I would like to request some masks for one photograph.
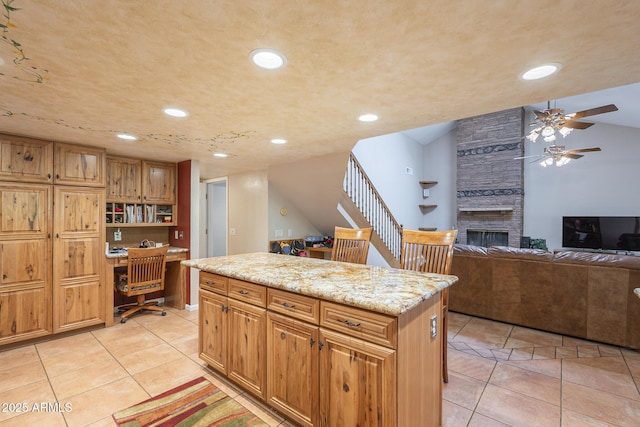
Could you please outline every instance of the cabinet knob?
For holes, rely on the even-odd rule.
[[[318,349],[321,350],[322,350],[322,349],[324,345],[323,341],[319,341],[318,344]]]
[[[310,338],[310,347],[314,347],[313,346],[315,342],[316,341],[312,338]]]

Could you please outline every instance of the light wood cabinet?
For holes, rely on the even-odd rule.
[[[228,325],[228,334],[229,364],[228,377],[258,397],[265,399],[266,395],[266,309],[229,298]]]
[[[228,371],[228,353],[227,349],[228,329],[227,321],[228,299],[226,296],[218,295],[213,292],[201,289],[199,295],[199,356],[210,366],[222,374],[227,375]]]
[[[92,187],[105,187],[105,164],[106,150],[99,148],[80,146],[68,144],[56,143],[54,147],[54,166],[55,184],[64,185],[78,185]]]
[[[0,182],[0,345],[51,334],[52,330],[51,317],[51,211],[51,185],[10,183]]]
[[[176,204],[176,167],[175,163],[156,162],[148,161],[143,161],[142,166],[142,200],[144,203],[167,204]]]
[[[13,137],[5,137],[0,135],[0,180],[7,181],[11,181],[49,183],[53,183],[53,143],[46,141],[42,141],[25,138]]]
[[[107,201],[105,215],[107,227],[173,226],[177,224],[176,193],[176,163],[154,162],[130,158],[110,156],[107,160]]]
[[[367,426],[390,427],[397,426],[396,419],[396,351],[324,329],[320,329],[320,340],[322,347],[320,354],[320,402],[319,406],[320,420],[318,425],[328,427],[340,425],[349,426]]]
[[[302,426],[310,427],[318,424],[319,357],[318,353],[319,327],[270,312],[267,317],[267,402]]]
[[[105,149],[101,149],[0,135],[0,272],[0,345],[16,342],[105,322],[105,300],[107,296],[102,277],[104,258]]]
[[[391,316],[291,292],[246,282],[235,278],[200,271],[200,357],[212,367],[261,399],[301,426],[332,426],[397,427],[414,425],[441,426],[442,402],[441,328],[442,304],[440,292],[399,316]],[[433,325],[436,334],[431,335]]]
[[[104,201],[104,189],[54,186],[54,230],[53,249],[55,256],[53,267],[53,329],[55,333],[105,322],[105,302],[102,276],[104,257],[104,228],[102,220]]]
[[[109,156],[107,160],[106,185],[107,190],[106,195],[107,201],[113,201],[131,203],[140,203],[142,199],[142,161],[137,159]]]

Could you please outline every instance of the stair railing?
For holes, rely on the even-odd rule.
[[[364,216],[372,227],[374,232],[378,235],[396,259],[400,259],[401,243],[401,231],[402,227],[398,223],[376,189],[360,164],[351,152],[343,185],[343,189],[348,196]]]

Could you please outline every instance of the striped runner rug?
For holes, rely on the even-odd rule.
[[[182,427],[209,426],[239,427],[243,426],[262,427],[268,425],[216,387],[204,377],[199,377],[184,384],[137,404],[113,414],[113,418],[118,426],[128,427],[149,426],[161,427],[178,426]]]

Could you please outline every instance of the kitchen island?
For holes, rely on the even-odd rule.
[[[199,356],[211,367],[289,418],[303,426],[440,426],[442,402],[441,326],[442,308],[441,291],[458,280],[455,276],[421,273],[386,268],[275,254],[255,253],[184,261],[183,265],[200,269],[199,324]]]

